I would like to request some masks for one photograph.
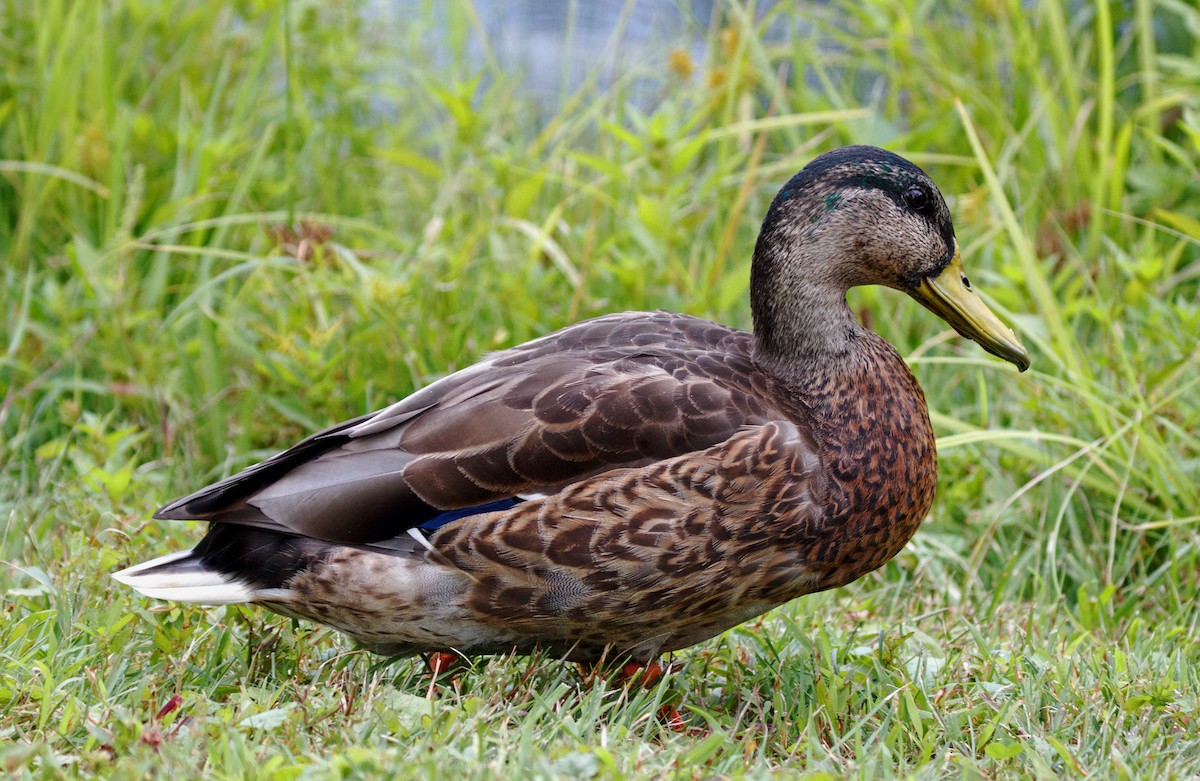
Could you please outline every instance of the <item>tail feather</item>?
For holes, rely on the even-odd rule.
[[[205,565],[199,556],[190,550],[167,554],[112,574],[114,579],[135,589],[146,596],[157,599],[208,604],[233,604],[253,601],[260,596],[253,587]]]

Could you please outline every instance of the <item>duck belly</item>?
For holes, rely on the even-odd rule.
[[[467,655],[540,652],[578,662],[623,659],[649,663],[664,652],[684,648],[710,638],[787,600],[748,592],[717,563],[703,567],[703,585],[693,581],[685,599],[663,574],[623,580],[619,571],[580,573],[569,567],[531,566],[517,560],[484,568],[449,561],[445,551],[416,545],[405,550],[382,550],[314,541],[263,532],[220,528],[217,535],[236,530],[239,551],[253,551],[255,567],[213,556],[213,545],[168,555],[117,573],[116,578],[153,598],[210,604],[255,603],[277,613],[332,626],[378,654],[398,656],[437,651],[452,651]],[[781,578],[780,570],[764,566],[760,574]]]
[[[406,655],[420,652],[457,650],[463,653],[494,652],[521,646],[520,637],[501,628],[479,622],[463,604],[471,579],[466,573],[433,563],[421,554],[395,554],[335,545],[321,561],[290,578],[282,588],[266,590],[255,595],[255,602],[275,612],[327,624],[349,635],[370,650],[387,655]]]

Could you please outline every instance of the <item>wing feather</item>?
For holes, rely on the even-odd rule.
[[[612,315],[585,322],[500,353],[441,380],[384,409],[317,433],[289,450],[161,509],[155,516],[250,524],[345,543],[369,543],[393,538],[443,512],[522,494],[546,492],[610,469],[635,466],[709,447],[728,438],[742,426],[787,416],[764,401],[763,379],[752,359],[751,335],[691,317],[658,312]]]

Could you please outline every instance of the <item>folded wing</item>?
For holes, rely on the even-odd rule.
[[[341,543],[370,543],[392,539],[446,510],[470,507],[506,497],[551,491],[582,478],[616,468],[643,465],[723,442],[742,426],[777,418],[779,413],[761,400],[772,396],[752,383],[763,381],[751,362],[751,335],[695,318],[665,313],[625,313],[588,321],[489,357],[378,412],[332,427],[261,463],[160,509],[156,518],[197,519],[259,526]]]

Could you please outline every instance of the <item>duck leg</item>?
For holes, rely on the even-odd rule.
[[[432,676],[436,678],[438,676],[461,664],[463,660],[459,655],[449,652],[432,652],[425,659],[426,664]]]
[[[623,665],[618,676],[622,683],[629,687],[635,685],[640,685],[644,688],[649,689],[658,683],[665,675],[661,665],[657,660],[645,665],[635,662],[629,662]]]
[[[619,680],[627,687],[640,686],[648,690],[657,684],[667,675],[662,666],[657,660],[644,665],[634,662],[629,662],[623,665],[618,675]],[[674,704],[665,704],[659,707],[657,715],[661,724],[672,732],[687,733],[695,732],[687,723]]]
[[[421,655],[429,673],[429,679],[427,691],[427,696],[431,697],[440,692],[442,687],[448,682],[452,688],[457,686],[457,678],[455,674],[455,668],[462,667],[465,661],[460,655],[449,652],[434,652]],[[445,673],[450,673],[445,680],[442,680]]]

